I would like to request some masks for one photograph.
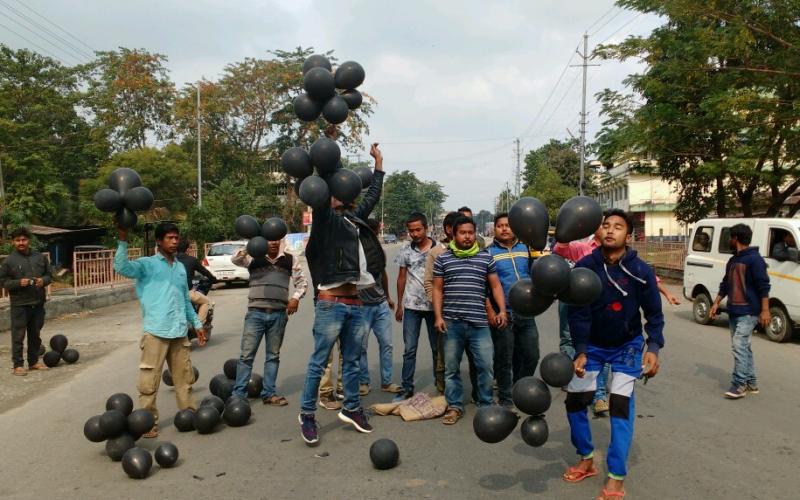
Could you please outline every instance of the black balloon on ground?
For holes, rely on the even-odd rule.
[[[213,406],[202,406],[195,412],[194,419],[194,424],[195,428],[199,434],[208,434],[214,431],[214,430],[220,421],[220,412]]]
[[[134,404],[132,398],[128,394],[122,393],[115,393],[108,398],[105,406],[106,410],[116,409],[123,413],[126,417],[132,413]]]
[[[358,63],[354,61],[346,61],[337,67],[335,73],[335,87],[341,89],[354,89],[361,85],[365,78],[365,72],[362,66]]]
[[[257,258],[266,256],[268,252],[268,241],[264,237],[260,236],[255,236],[249,240],[246,246],[247,253],[252,257]]]
[[[335,90],[334,77],[330,71],[323,68],[316,67],[310,70],[304,75],[303,82],[306,92],[313,100],[324,102],[336,94]]]
[[[322,112],[323,116],[329,123],[336,124],[343,123],[347,119],[349,112],[349,107],[346,101],[340,95],[335,95],[328,99],[324,105]]]
[[[549,254],[536,259],[531,270],[531,278],[535,291],[541,294],[554,296],[568,288],[570,284],[570,266],[563,257],[555,254]]]
[[[280,217],[271,217],[264,222],[262,226],[261,234],[267,241],[278,241],[285,237],[288,232],[288,228],[285,222]]]
[[[298,196],[305,204],[313,208],[320,208],[330,203],[330,193],[328,185],[320,176],[313,175],[308,177],[301,182]]]
[[[315,54],[308,57],[303,63],[302,72],[304,75],[309,71],[314,68],[319,67],[323,68],[330,72],[332,68],[330,61],[325,57],[319,54]]]
[[[174,418],[173,422],[176,428],[180,432],[187,432],[195,430],[194,425],[194,410],[187,408],[188,409],[179,410],[176,414]]]
[[[209,395],[201,400],[200,407],[211,406],[216,409],[218,413],[222,414],[225,407],[225,403],[223,399],[218,396],[214,395]]]
[[[140,438],[143,435],[151,430],[155,424],[155,419],[153,413],[145,409],[136,409],[127,418],[127,427],[130,434],[136,439]]]
[[[106,442],[105,449],[107,454],[111,459],[113,461],[120,461],[125,453],[127,451],[135,446],[135,440],[129,433],[125,432],[114,438],[109,438]]]
[[[91,417],[85,422],[84,427],[84,434],[87,439],[92,442],[101,442],[107,439],[107,435],[102,430],[99,423],[100,421],[101,415],[96,415]]]
[[[556,220],[555,237],[558,242],[565,243],[585,238],[595,233],[603,221],[603,211],[599,204],[592,198],[585,196],[577,196],[567,200],[560,208]]]
[[[549,430],[546,420],[541,416],[529,416],[521,423],[520,430],[523,441],[527,444],[534,447],[539,447],[546,443],[549,436]]]
[[[127,424],[126,416],[120,411],[115,409],[109,410],[100,415],[99,425],[102,432],[109,437],[117,437],[125,431]]]
[[[363,96],[359,91],[350,89],[345,91],[340,94],[341,98],[346,102],[350,110],[354,110],[359,108],[363,101]]]
[[[157,463],[163,468],[169,468],[175,465],[179,457],[179,449],[172,443],[166,442],[159,445],[154,452],[154,457]]]
[[[148,474],[152,467],[153,461],[149,451],[140,447],[133,447],[125,452],[122,458],[122,465],[123,469],[128,476],[134,479],[144,479]]]
[[[238,362],[238,358],[230,358],[224,362],[223,368],[223,372],[228,379],[234,380],[236,379]]]
[[[220,385],[223,381],[227,380],[227,376],[224,374],[217,374],[210,380],[209,385],[209,392],[214,395],[217,393]]]
[[[68,340],[66,336],[62,334],[56,334],[51,337],[49,343],[52,350],[62,353],[66,349],[68,345]]]
[[[234,229],[239,236],[245,239],[249,239],[259,235],[261,230],[261,226],[255,218],[249,215],[241,215],[234,221]]]
[[[304,178],[313,174],[313,166],[310,155],[306,149],[299,147],[292,147],[285,151],[281,158],[281,165],[283,170],[289,175],[296,178]]]
[[[371,168],[363,166],[362,167],[358,167],[354,170],[358,175],[361,179],[362,190],[368,188],[371,184],[373,176],[373,172]]]
[[[565,354],[560,352],[553,352],[545,356],[540,363],[540,375],[544,382],[550,386],[559,388],[564,387],[572,380],[574,372],[574,367],[573,360]]]
[[[226,404],[223,415],[226,424],[232,427],[237,427],[244,426],[249,420],[251,416],[251,409],[250,405],[246,400],[237,398],[232,398],[230,402]]]
[[[320,175],[323,175],[332,172],[337,169],[341,158],[341,151],[339,145],[333,140],[326,137],[321,137],[312,144],[310,151],[310,155],[312,162],[317,169]]]
[[[567,304],[580,307],[587,306],[599,299],[602,293],[602,282],[598,275],[590,269],[581,267],[576,267],[571,270],[570,275],[569,287],[564,291],[558,295],[559,300]]]
[[[226,379],[220,383],[218,390],[217,395],[225,403],[232,395],[235,384],[235,380]]]
[[[322,112],[323,103],[314,100],[307,94],[303,93],[294,98],[293,103],[293,108],[297,117],[301,120],[307,122],[312,122],[318,119]]]
[[[123,204],[129,209],[135,211],[145,211],[150,209],[154,201],[154,197],[151,191],[147,188],[143,186],[138,186],[127,191],[123,196]]]
[[[256,373],[252,373],[249,381],[247,387],[247,391],[248,397],[253,398],[259,397],[261,393],[263,386],[263,377]]]
[[[546,311],[554,301],[553,297],[540,294],[536,291],[530,278],[521,279],[514,283],[509,291],[509,305],[512,310],[517,313],[536,316]]]
[[[551,404],[551,394],[547,385],[541,379],[531,376],[520,378],[515,384],[512,389],[512,399],[515,406],[521,411],[529,415],[539,415],[545,413],[549,408]]]
[[[96,192],[94,196],[94,205],[100,210],[106,212],[114,212],[122,207],[122,197],[116,190],[105,188]]]
[[[108,181],[108,187],[118,192],[123,196],[129,190],[142,185],[141,179],[138,173],[132,169],[123,167],[115,170],[110,174]]]
[[[135,227],[138,221],[138,217],[135,212],[125,207],[123,207],[116,212],[115,216],[115,220],[118,225],[123,228],[128,229]]]
[[[399,461],[399,449],[395,442],[389,439],[384,438],[374,441],[370,448],[370,459],[376,469],[383,470],[391,469],[398,465]]]
[[[473,429],[477,437],[481,440],[487,443],[497,443],[508,437],[516,426],[519,417],[514,412],[507,408],[500,406],[486,406],[478,408],[473,420]]]
[[[362,181],[360,176],[352,170],[342,168],[331,174],[328,180],[331,195],[342,202],[348,204],[354,201],[360,195],[362,188]]]
[[[162,379],[163,383],[170,387],[174,386],[173,378],[169,369],[165,369],[162,374]]]
[[[65,349],[61,356],[64,361],[70,364],[77,362],[80,356],[78,351],[69,347],[68,349]]]
[[[45,365],[51,368],[57,366],[61,359],[61,354],[56,351],[47,351],[43,357],[43,361]]]
[[[529,246],[536,250],[542,250],[546,247],[547,241],[547,235],[549,228],[549,220],[547,208],[542,202],[535,198],[531,197],[523,197],[513,204],[509,212],[509,224],[516,237]]]

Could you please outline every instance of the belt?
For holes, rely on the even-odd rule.
[[[318,296],[318,300],[331,302],[340,303],[348,305],[362,305],[362,301],[356,296],[337,296],[321,292]]]

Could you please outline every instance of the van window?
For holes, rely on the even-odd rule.
[[[792,233],[786,229],[778,228],[770,228],[769,237],[769,243],[768,256],[779,261],[798,261],[798,256],[797,243]]]
[[[719,244],[718,249],[719,253],[726,254],[734,254],[734,249],[730,245],[730,227],[724,227],[721,231]]]
[[[714,228],[710,226],[703,226],[696,229],[692,245],[692,250],[698,252],[710,252],[714,233]]]

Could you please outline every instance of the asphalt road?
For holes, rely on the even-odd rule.
[[[335,412],[319,409],[322,444],[310,449],[301,440],[297,421],[298,401],[311,348],[312,301],[307,296],[298,315],[291,317],[284,341],[278,387],[291,403],[287,408],[264,407],[254,399],[252,420],[245,428],[220,427],[214,434],[179,433],[170,424],[176,408],[172,389],[163,385],[159,391],[162,431],[160,440],[175,442],[182,454],[177,468],[161,470],[156,466],[145,481],[128,480],[121,468],[106,457],[102,444],[89,443],[81,434],[84,420],[103,411],[106,397],[117,391],[134,395],[141,323],[136,302],[120,305],[82,317],[47,324],[44,337],[63,329],[73,343],[91,346],[101,342],[113,348],[92,351],[108,353],[82,359],[79,364],[21,378],[2,373],[2,384],[38,384],[34,394],[0,406],[0,423],[3,461],[0,467],[0,498],[144,498],[162,496],[177,498],[484,498],[490,496],[521,498],[536,494],[549,498],[594,498],[603,484],[599,476],[574,485],[561,481],[562,471],[577,460],[569,439],[561,390],[553,391],[553,404],[547,415],[551,438],[541,449],[526,446],[516,431],[502,443],[489,446],[473,435],[471,419],[476,408],[468,404],[466,417],[454,427],[444,427],[439,420],[404,424],[398,417],[373,417],[375,432],[367,437],[338,422]],[[800,377],[800,343],[775,344],[759,336],[753,340],[761,393],[736,402],[721,397],[729,382],[732,360],[726,321],[702,328],[691,321],[690,305],[666,306],[666,347],[662,352],[662,373],[637,391],[636,432],[629,462],[628,498],[796,498],[799,482],[794,463],[800,456],[800,432],[796,429],[800,412],[796,382]],[[198,400],[208,394],[207,383],[227,359],[238,355],[247,288],[229,288],[211,292],[216,305],[214,337],[207,347],[193,350],[193,360],[202,375],[194,390]],[[391,471],[374,471],[368,459],[369,444],[380,437],[390,437],[400,446],[401,464]],[[538,319],[543,354],[557,349],[557,317],[553,307]],[[421,342],[417,373],[419,389],[433,391],[429,349]],[[592,422],[599,458],[604,458],[609,436],[609,419],[600,417]],[[395,381],[399,381],[402,349],[401,327],[395,322]],[[370,362],[373,379],[377,385],[377,342],[370,340]],[[375,391],[364,399],[367,405],[392,399],[390,395]],[[141,439],[139,445],[154,449],[157,443]],[[398,247],[387,249],[392,259]],[[255,364],[263,363],[263,349]]]

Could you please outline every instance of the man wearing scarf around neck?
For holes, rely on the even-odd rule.
[[[495,327],[504,328],[507,322],[504,293],[496,272],[494,260],[488,252],[481,250],[476,241],[476,227],[472,218],[458,217],[453,224],[454,239],[449,243],[449,249],[437,257],[434,263],[434,280],[433,303],[436,329],[444,338],[445,374],[445,392],[448,408],[443,418],[443,424],[454,425],[464,413],[464,396],[460,373],[460,363],[464,349],[467,344],[472,351],[477,372],[478,398],[476,403],[479,407],[493,405],[492,383],[493,377],[493,347],[485,305],[487,293],[487,283],[499,311],[495,318]]]

